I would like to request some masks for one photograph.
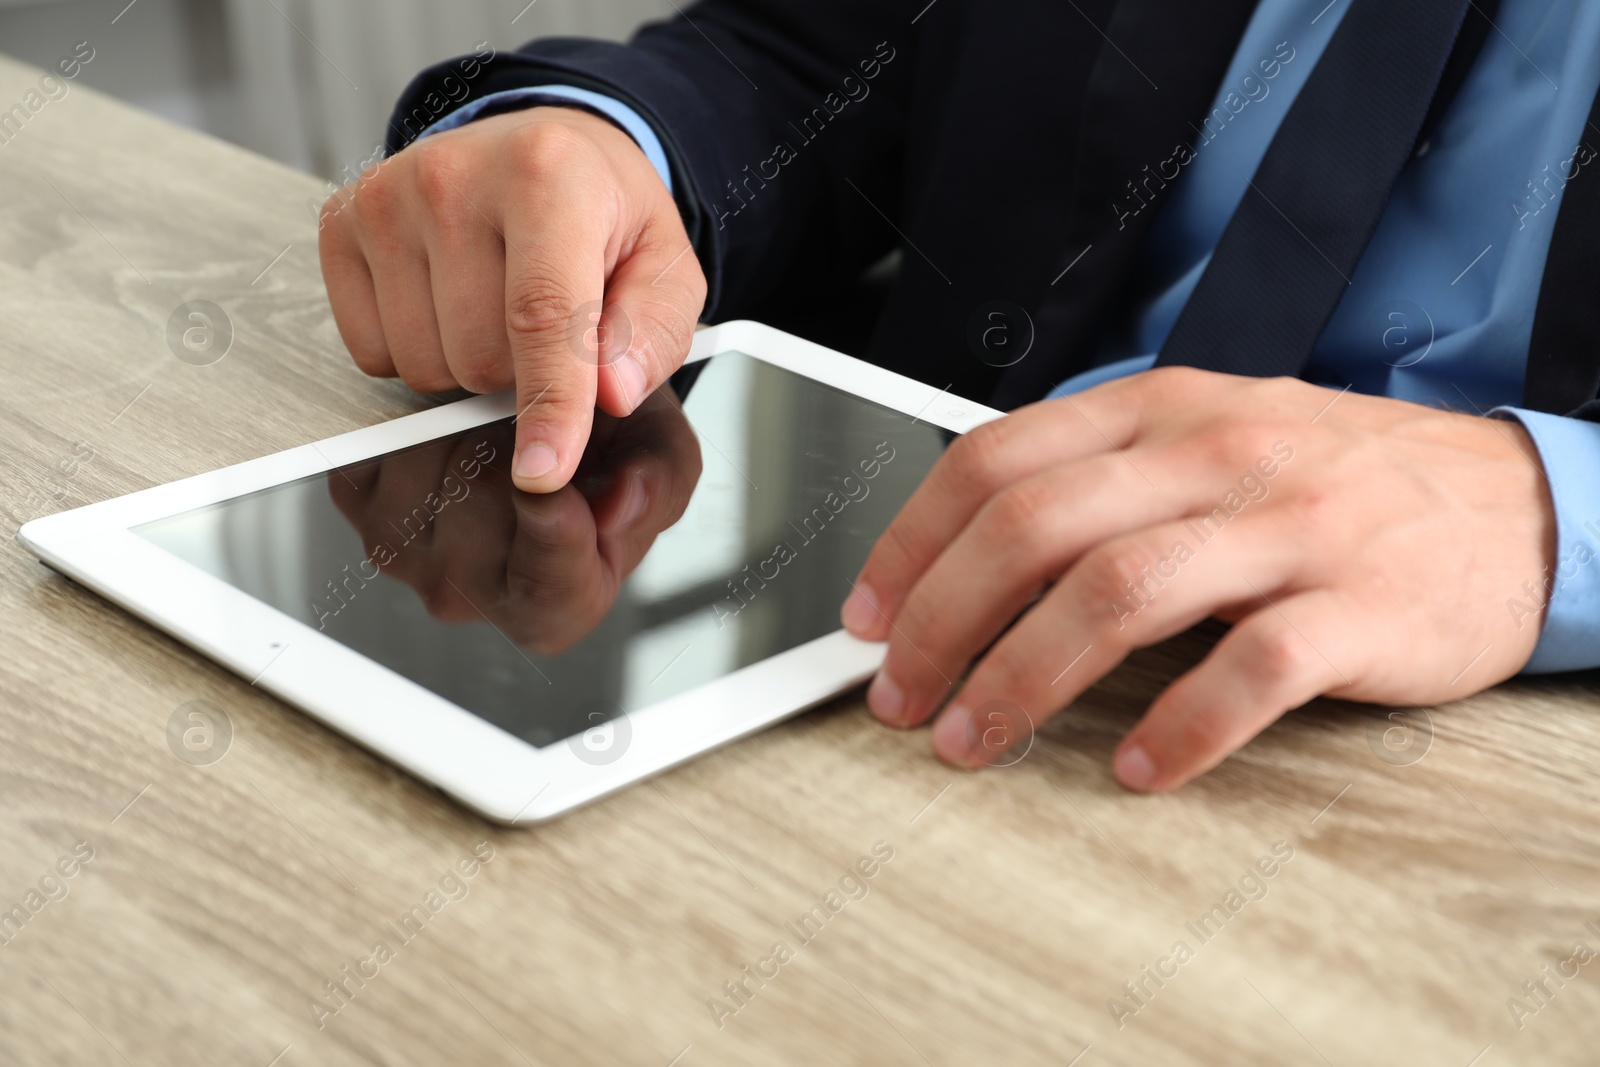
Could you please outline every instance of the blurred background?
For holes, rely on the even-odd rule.
[[[392,103],[412,76],[430,63],[472,51],[480,41],[504,51],[539,36],[572,35],[623,39],[641,22],[673,13],[671,0],[337,0],[131,0],[0,0],[0,51],[46,69],[84,40],[96,51],[78,81],[185,125],[224,138],[298,169],[334,180],[346,166],[354,173],[379,144]]]

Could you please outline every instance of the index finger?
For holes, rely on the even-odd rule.
[[[1124,382],[1113,382],[1077,397],[1040,402],[972,430],[952,444],[874,546],[841,612],[842,622],[853,635],[868,640],[885,640],[896,616],[916,582],[996,492],[1054,465],[1109,450],[1120,451],[1132,442],[1138,431],[1138,405],[1130,402]]]
[[[590,199],[565,188],[556,196],[517,198],[509,209],[504,234],[506,249],[506,324],[517,395],[516,443],[512,471],[517,488],[538,494],[558,489],[569,481],[584,451],[592,423],[596,396],[597,338],[603,326],[586,315],[586,309],[600,309],[605,283],[606,241],[597,235],[595,218],[600,209],[590,209]]]

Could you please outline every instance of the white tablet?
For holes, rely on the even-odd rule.
[[[520,493],[509,482],[514,402],[509,394],[474,397],[302,447],[27,523],[18,537],[40,559],[496,821],[538,822],[811,707],[865,680],[881,661],[883,646],[859,642],[839,629],[838,610],[871,546],[952,438],[999,413],[756,323],[733,322],[698,333],[684,369],[626,420],[601,416],[573,484],[547,497]]]

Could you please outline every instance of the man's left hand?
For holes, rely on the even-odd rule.
[[[1391,705],[1431,704],[1464,697],[1518,673],[1537,645],[1557,538],[1553,505],[1537,452],[1520,424],[1332,390],[1289,379],[1255,379],[1165,367],[1020,410],[957,439],[876,545],[842,613],[846,627],[862,639],[890,641],[886,661],[867,696],[875,715],[896,726],[920,725],[949,698],[932,731],[937,755],[963,767],[992,763],[1026,731],[985,729],[986,709],[1010,701],[1035,725],[1071,702],[1130,654],[1216,616],[1234,625],[1202,662],[1168,686],[1117,749],[1112,771],[1131,790],[1168,790],[1211,768],[1285,713],[1320,695]]]

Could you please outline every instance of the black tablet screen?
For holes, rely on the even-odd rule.
[[[572,484],[548,496],[520,493],[509,482],[513,425],[507,420],[138,527],[137,534],[502,728],[540,747],[574,736],[610,718],[660,701],[838,629],[838,609],[873,543],[943,451],[951,435],[934,426],[742,354],[727,353],[688,367],[625,420],[598,414],[591,442]]]

